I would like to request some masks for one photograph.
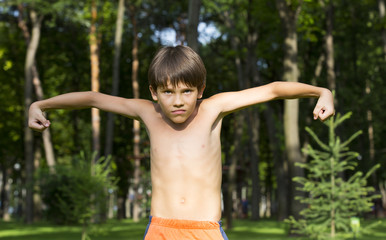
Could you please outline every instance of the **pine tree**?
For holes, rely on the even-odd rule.
[[[349,223],[351,217],[358,216],[362,213],[371,211],[372,204],[373,199],[379,196],[372,194],[375,188],[367,186],[367,179],[379,166],[379,164],[371,168],[365,175],[359,171],[354,172],[357,162],[359,154],[356,152],[350,151],[348,145],[357,137],[361,134],[361,131],[356,132],[347,140],[343,142],[335,133],[336,128],[351,116],[351,112],[341,116],[339,113],[336,118],[332,118],[325,122],[329,129],[329,140],[328,144],[322,142],[314,132],[309,128],[305,129],[312,137],[318,145],[320,150],[315,149],[310,145],[303,149],[304,153],[308,154],[311,158],[310,163],[298,163],[297,166],[306,169],[307,174],[306,177],[296,177],[292,180],[301,184],[300,190],[307,193],[308,197],[298,197],[298,199],[308,207],[299,212],[302,218],[297,220],[292,216],[285,221],[291,224],[292,232],[306,235],[312,239],[334,239],[337,232],[341,230],[347,232],[350,230]],[[347,180],[342,177],[344,171],[352,171],[353,173]]]

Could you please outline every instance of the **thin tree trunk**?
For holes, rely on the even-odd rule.
[[[370,107],[368,107],[367,112],[368,131],[369,149],[370,164],[374,165],[376,164],[375,159],[375,149],[374,132],[373,115],[372,111]],[[372,179],[372,183],[376,190],[379,191],[379,185],[377,182],[377,175],[375,170],[371,175]],[[370,79],[366,79],[366,90],[365,88],[366,95],[370,95],[371,93]]]
[[[99,71],[100,73],[99,64],[99,53],[97,35],[97,25],[96,27],[97,19],[97,11],[96,0],[92,0],[91,5],[91,22],[89,40],[90,52],[91,74],[91,90],[99,93]],[[99,109],[95,108],[91,108],[92,122],[92,149],[95,156],[93,160],[94,164],[100,155],[100,114]]]
[[[10,187],[10,183],[8,180],[10,174],[8,173],[12,172],[4,165],[3,164],[2,169],[1,173],[2,177],[1,181],[2,181],[0,192],[1,190],[1,199],[0,199],[2,204],[1,205],[1,216],[4,222],[10,221],[9,206],[10,206],[9,202],[10,198],[9,199]]]
[[[280,222],[288,217],[288,165],[288,164],[280,153],[280,142],[277,136],[277,132],[275,124],[273,109],[269,103],[265,103],[266,109],[264,112],[265,119],[268,129],[269,147],[273,157],[275,173],[277,181],[277,193],[278,211],[277,218]]]
[[[47,164],[51,173],[55,173],[55,158],[53,146],[51,138],[50,129],[46,129],[42,134],[43,142]],[[35,90],[36,96],[38,100],[42,100],[44,99],[44,95],[39,76],[36,66],[35,62],[33,68],[33,84],[35,88]]]
[[[251,169],[252,187],[251,210],[251,220],[258,220],[260,217],[259,213],[260,195],[260,190],[259,167],[259,136],[258,132],[260,123],[260,120],[258,114],[258,110],[254,108],[250,108],[248,112],[248,119],[247,119],[251,134],[249,138],[251,163]]]
[[[124,18],[125,4],[125,0],[119,0],[117,14],[116,27],[114,45],[114,50],[113,73],[113,78],[111,95],[117,96],[119,91],[120,75],[120,61],[122,41],[122,37]],[[113,149],[114,129],[114,121],[115,115],[109,112],[107,115],[106,138],[105,147],[105,158],[110,160],[112,158],[106,158],[113,153]],[[108,217],[109,219],[113,218],[113,206],[114,208],[113,199],[114,194],[109,194],[110,200],[108,206]]]
[[[39,221],[42,217],[42,201],[41,197],[39,193],[40,192],[39,179],[36,179],[34,182],[34,187],[33,185],[34,191],[33,195],[34,203],[34,221]],[[36,139],[35,144],[34,163],[34,169],[39,169],[40,167],[40,159],[42,158],[41,143],[41,139]]]
[[[367,111],[368,130],[369,144],[369,152],[370,160],[373,164],[375,160],[375,151],[374,134],[373,117],[372,110],[369,108]],[[366,80],[366,95],[370,95],[371,93],[370,81],[368,80]],[[375,177],[375,173],[374,171],[373,176],[374,184],[376,184]]]
[[[378,185],[379,185],[380,193],[381,193],[382,207],[384,209],[386,209],[386,180],[382,180],[384,181],[380,181]],[[385,215],[381,214],[382,217],[385,217],[383,216]]]
[[[55,159],[52,141],[51,140],[50,129],[46,129],[42,134],[44,145],[46,160],[51,173],[54,173]],[[36,60],[34,59],[31,69],[32,69],[33,84],[35,89],[37,100],[43,100],[44,96],[42,87],[38,72],[36,65]],[[23,18],[23,8],[21,4],[18,7],[19,12],[18,21],[18,27],[22,30],[25,41],[29,46],[31,37],[26,23]],[[33,38],[36,38],[37,44],[39,44],[40,40],[40,28],[33,32]],[[41,21],[43,20],[34,20],[31,16],[31,20],[36,21]],[[43,19],[43,16],[39,17]]]
[[[198,53],[199,48],[198,35],[198,27],[200,10],[201,4],[201,0],[189,0],[188,24],[187,35],[187,40],[188,46],[190,46],[194,51]]]
[[[124,18],[125,4],[125,0],[119,0],[118,11],[116,25],[115,37],[114,46],[114,52],[113,73],[113,77],[112,90],[111,95],[116,96],[118,95],[120,78],[120,60],[122,41],[122,37]],[[112,153],[113,149],[114,127],[114,119],[115,115],[112,113],[108,113],[107,118],[106,136],[105,153],[106,157]]]
[[[374,131],[373,123],[372,118],[373,120],[373,115],[371,110],[369,109],[367,113],[367,119],[369,124],[368,129],[369,140],[370,150],[370,160],[374,161],[375,157]],[[379,189],[382,195],[382,199],[381,197],[383,209],[386,209],[386,181],[384,181],[383,188],[381,183],[376,183],[376,176],[374,171],[373,176],[373,180],[375,185],[376,184],[376,189]],[[380,19],[383,24],[385,21],[385,1],[383,0],[378,0],[378,4]],[[386,63],[386,29],[384,23],[382,26],[382,32],[383,50],[384,60]],[[369,85],[370,85],[367,79],[366,88],[366,92],[370,93],[371,89]]]
[[[139,191],[138,193],[141,178],[140,167],[141,158],[140,153],[140,123],[138,120],[134,120],[133,126],[134,140],[133,138],[134,144],[134,179],[133,186],[135,194],[134,204],[133,209],[133,221],[138,222],[140,217],[140,213],[141,209],[140,206]],[[133,28],[133,37],[132,60],[133,58],[132,65],[132,82],[133,94],[134,98],[140,98],[138,75],[139,66],[138,51],[138,37],[137,24],[135,16],[136,12],[136,9],[134,5],[130,5],[129,10],[130,8],[130,16]]]
[[[384,22],[385,16],[385,1],[383,0],[378,0],[379,15],[380,15],[381,22]],[[382,31],[383,49],[384,59],[386,62],[386,30],[383,24],[382,26]]]
[[[297,43],[297,38],[296,25],[299,12],[300,14],[301,2],[293,11],[292,6],[287,5],[288,2],[283,0],[276,0],[277,6],[281,20],[285,29],[284,56],[284,67],[283,80],[290,82],[298,82],[299,74],[297,59],[298,52]],[[285,100],[284,105],[284,130],[286,154],[289,162],[289,170],[291,179],[296,176],[304,176],[304,172],[303,169],[296,167],[294,163],[302,161],[300,149],[299,129],[298,120],[299,106],[298,99],[294,99],[290,100]],[[301,203],[294,198],[297,196],[304,195],[304,193],[296,189],[299,187],[297,183],[291,181],[291,210],[291,214],[298,218],[300,212],[303,207]]]
[[[334,63],[334,48],[333,27],[334,8],[332,0],[331,2],[330,0],[328,4],[325,8],[326,14],[326,33],[325,40],[326,56],[327,80],[329,89],[332,91],[336,90],[336,76],[334,68],[335,64]],[[337,98],[334,99],[335,105],[337,105]]]
[[[228,172],[228,186],[226,198],[227,198],[226,203],[225,210],[226,216],[226,229],[233,229],[233,210],[237,210],[233,208],[234,204],[234,193],[236,192],[237,180],[237,172],[238,158],[240,158],[241,152],[241,141],[243,133],[243,129],[244,115],[243,113],[238,113],[240,114],[235,115],[234,126],[234,151],[231,156],[231,159]]]
[[[247,112],[251,135],[249,138],[251,163],[252,192],[251,207],[251,213],[252,211],[251,220],[258,220],[260,215],[259,213],[260,199],[260,190],[259,167],[259,129],[260,121],[259,116],[258,109],[252,108]],[[247,40],[247,44],[248,52],[246,61],[247,63],[247,71],[249,77],[249,81],[247,81],[246,87],[250,88],[260,83],[259,75],[257,69],[256,65],[257,59],[255,54],[255,50],[257,45],[258,37],[258,33],[253,23],[254,18],[251,11],[254,5],[254,0],[249,0],[248,4],[247,17],[248,33]]]
[[[233,194],[236,190],[236,182],[238,159],[241,153],[241,141],[243,133],[243,125],[245,118],[245,112],[239,112],[235,117],[234,132],[235,130],[234,141],[234,151],[231,157],[231,161],[228,173],[228,188],[227,192],[226,227],[228,229],[233,229],[233,219],[232,215],[233,209]],[[245,88],[245,82],[244,78],[243,69],[240,56],[236,53],[235,60],[235,64],[237,72],[238,85],[240,90]],[[230,13],[231,12],[227,11],[223,13],[225,24],[229,29],[234,29],[234,23],[230,17]],[[231,36],[231,42],[232,50],[237,53],[238,51],[240,40],[237,36]]]
[[[28,111],[29,107],[32,102],[33,80],[33,67],[35,62],[35,58],[39,42],[41,25],[43,17],[42,16],[38,17],[37,13],[33,10],[31,10],[30,15],[32,23],[32,35],[30,40],[28,46],[25,64],[25,88],[24,92],[25,106],[25,120],[24,151],[26,163],[26,180],[27,184],[26,205],[26,219],[25,219],[27,223],[32,223],[34,218],[33,189],[34,160],[33,147],[33,135],[32,131],[28,126]]]
[[[316,86],[317,84],[317,78],[319,78],[323,67],[323,63],[325,60],[325,55],[323,52],[319,57],[314,71],[314,75],[312,79],[311,80],[311,84]],[[307,134],[306,133],[304,137],[303,148],[304,148],[308,146],[309,144],[309,135]],[[305,121],[306,125],[308,126],[312,123],[312,119],[311,115],[308,114]],[[313,108],[315,104],[316,100],[317,99],[311,98],[309,98],[309,104],[308,104],[310,108]],[[308,155],[304,153],[303,154],[303,162],[306,162]]]

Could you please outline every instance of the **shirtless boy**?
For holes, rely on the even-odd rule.
[[[331,92],[327,89],[299,83],[283,82],[274,82],[266,85],[235,92],[220,93],[207,99],[201,100],[205,86],[206,71],[202,61],[198,55],[188,47],[183,46],[163,47],[155,56],[149,68],[149,79],[151,95],[154,101],[139,99],[127,99],[94,92],[77,92],[65,94],[33,103],[29,111],[29,127],[35,130],[42,131],[49,127],[50,123],[43,115],[44,111],[52,109],[72,109],[93,107],[103,110],[123,115],[130,118],[139,120],[145,124],[150,140],[151,174],[152,187],[151,216],[145,235],[145,240],[156,239],[227,239],[219,221],[221,217],[221,180],[222,174],[220,132],[223,118],[227,115],[248,106],[276,99],[287,99],[309,97],[319,98],[313,113],[315,119],[324,120],[334,114],[333,97]]]

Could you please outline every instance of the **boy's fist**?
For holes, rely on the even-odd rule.
[[[33,129],[33,130],[41,132],[43,131],[50,126],[50,121],[46,119],[41,109],[33,103],[30,107],[29,110],[29,115],[28,124],[29,128]]]
[[[318,118],[322,121],[324,121],[335,114],[334,103],[333,95],[330,91],[326,89],[320,96],[316,105],[313,112],[314,120],[318,119]]]

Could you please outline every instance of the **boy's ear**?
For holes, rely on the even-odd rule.
[[[197,98],[200,99],[202,98],[204,90],[205,90],[205,84],[198,92],[198,94]]]
[[[154,101],[158,101],[157,91],[155,89],[154,90],[152,86],[149,86],[149,89],[151,93],[152,97],[152,98]]]

